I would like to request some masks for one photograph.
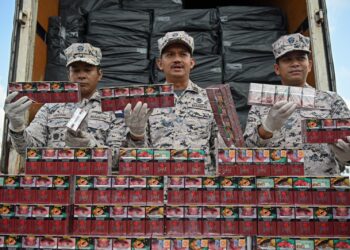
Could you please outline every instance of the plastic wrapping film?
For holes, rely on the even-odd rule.
[[[100,34],[108,36],[112,34],[123,34],[134,33],[132,34],[144,33],[148,34],[150,30],[150,12],[144,11],[118,9],[112,8],[114,9],[105,9],[97,11],[90,12],[87,19],[87,35],[93,35]]]
[[[223,28],[232,29],[230,30],[239,29],[264,30],[286,30],[286,21],[281,10],[275,7],[249,6],[226,6],[224,7],[220,7],[218,8],[220,23]]]
[[[57,16],[53,16],[49,18],[49,26],[47,36],[48,51],[47,60],[48,63],[46,67],[45,80],[67,80],[66,60],[63,50],[69,46],[73,43],[78,42],[82,42],[85,31],[85,22],[84,18],[79,15],[72,15],[64,18]]]
[[[206,31],[202,32],[188,32],[188,34],[194,38],[195,49],[194,50],[194,55],[206,55],[211,54],[211,55],[220,53],[219,52],[218,48],[219,44],[219,40],[218,33],[217,31]],[[166,33],[161,33],[157,34],[152,34],[151,38],[150,47],[150,58],[158,57],[159,55],[158,43],[157,42],[159,38],[163,37]]]
[[[216,30],[218,27],[218,20],[217,13],[216,9],[188,9],[184,10],[154,10],[153,33],[161,33],[171,31],[183,30],[190,31],[207,31]]]
[[[88,0],[90,1],[82,0],[73,0],[75,1],[67,0],[61,0],[59,1],[60,5],[59,4],[60,11],[60,16],[64,17],[67,16],[77,14],[85,14],[91,11],[108,8],[114,7],[118,8],[122,5],[120,4],[121,0]]]
[[[123,8],[128,9],[181,9],[182,7],[182,0],[161,0],[163,1],[155,0],[127,0],[122,2],[122,4]]]
[[[190,79],[199,86],[204,88],[210,85],[222,83],[222,57],[219,55],[209,55],[205,56],[195,56],[194,59],[196,63],[190,75]],[[152,66],[154,71],[152,75],[152,79],[157,83],[161,83],[165,81],[164,73],[158,70],[154,60],[153,61],[154,65]]]

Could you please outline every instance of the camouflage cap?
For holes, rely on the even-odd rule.
[[[173,32],[169,32],[165,34],[165,36],[159,39],[158,40],[158,44],[160,55],[161,55],[164,49],[169,45],[178,43],[183,44],[189,49],[191,54],[193,54],[194,48],[194,39],[184,31],[175,31]]]
[[[299,33],[295,33],[295,34],[286,35],[282,36],[276,41],[272,44],[273,49],[273,53],[275,57],[275,59],[277,59],[289,52],[294,51],[304,51],[310,53],[310,38],[306,37]]]
[[[100,48],[95,47],[88,43],[74,43],[64,50],[67,62],[66,66],[69,66],[71,63],[79,61],[89,63],[87,64],[96,65],[94,66],[100,65],[101,57],[102,59],[102,54]]]

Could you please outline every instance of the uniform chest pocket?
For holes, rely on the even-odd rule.
[[[48,118],[48,124],[47,122],[48,127],[52,129],[54,128],[65,127],[67,123],[71,117],[69,114],[55,114],[53,115],[49,115]]]
[[[87,123],[88,123],[88,127],[95,130],[100,130],[105,131],[109,129],[111,119],[109,115],[102,113],[96,112],[94,112],[89,115]]]
[[[301,109],[300,112],[301,117],[306,118],[318,118],[320,119],[329,118],[331,117],[331,113],[330,110],[326,110],[316,109],[313,110]]]

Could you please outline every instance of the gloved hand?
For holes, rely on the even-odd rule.
[[[33,101],[29,98],[26,96],[21,97],[20,99],[15,102],[11,103],[11,102],[18,94],[18,92],[14,92],[10,94],[9,94],[5,100],[5,103],[4,108],[5,114],[9,120],[9,129],[15,132],[20,132],[24,130],[25,128],[25,113],[29,108]]]
[[[270,109],[268,114],[266,118],[263,120],[262,125],[265,131],[272,133],[277,130],[281,129],[285,122],[289,117],[295,110],[297,106],[295,103],[291,102],[284,101],[280,101],[276,103],[270,108]]]
[[[65,140],[65,142],[66,146],[71,147],[93,147],[98,146],[94,137],[87,132],[80,130],[80,129],[76,132],[73,131],[69,129],[67,129]]]
[[[152,112],[152,110],[147,108],[147,103],[138,102],[135,107],[133,111],[131,108],[131,104],[130,103],[125,107],[124,112],[125,123],[128,128],[129,126],[130,134],[133,136],[139,138],[143,138],[145,134],[148,119]]]
[[[350,161],[350,136],[347,136],[347,140],[348,142],[343,141],[345,140],[339,139],[338,138],[338,142],[332,145],[330,145],[332,151],[334,152],[336,159],[343,163],[346,163]]]

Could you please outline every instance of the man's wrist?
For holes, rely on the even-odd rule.
[[[145,134],[144,133],[141,135],[135,134],[130,131],[130,138],[135,141],[140,141],[144,140]]]
[[[259,136],[263,139],[269,139],[273,137],[273,133],[270,132],[266,130],[262,124],[261,124],[259,125],[258,126],[258,132]]]

